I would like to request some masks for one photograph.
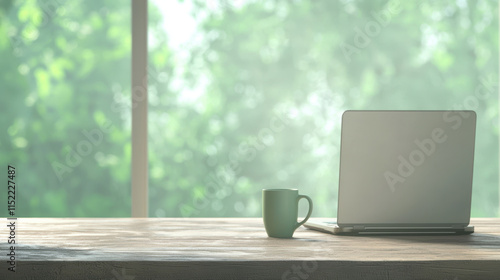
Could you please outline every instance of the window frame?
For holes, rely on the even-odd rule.
[[[148,217],[148,147],[147,143],[148,129],[148,91],[147,78],[148,48],[147,36],[148,32],[148,0],[131,0],[131,11],[132,15],[131,26],[132,35],[131,72],[131,114],[132,118],[131,137],[131,145],[132,149],[131,158],[131,217]]]

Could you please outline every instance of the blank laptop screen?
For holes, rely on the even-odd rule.
[[[345,111],[342,119],[338,221],[339,225],[352,225],[356,224],[373,225],[432,225],[439,224],[468,225],[470,216],[476,115],[473,111]]]

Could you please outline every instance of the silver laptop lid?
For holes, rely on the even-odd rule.
[[[469,224],[471,201],[476,115],[474,111],[346,111],[342,118],[338,218],[339,226],[363,225],[368,226],[465,226]]]

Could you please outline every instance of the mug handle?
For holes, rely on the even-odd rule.
[[[308,200],[309,206],[309,210],[305,218],[295,226],[295,230],[296,229],[305,223],[310,217],[312,213],[313,207],[313,203],[310,197],[309,197],[305,195],[299,195],[297,199],[297,203],[298,203],[300,199],[304,198]]]

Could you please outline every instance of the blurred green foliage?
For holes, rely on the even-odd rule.
[[[111,105],[115,103],[112,88],[130,88],[130,51],[131,47],[130,20],[130,3],[115,1],[3,1],[0,13],[0,56],[2,63],[0,74],[1,101],[0,108],[2,115],[0,126],[3,132],[0,137],[1,166],[13,165],[18,170],[16,196],[17,215],[31,217],[108,217],[125,217],[130,215],[130,121],[125,118],[126,114],[113,113]],[[102,135],[100,142],[98,135],[91,137],[95,144],[83,133],[92,134],[97,129]],[[108,122],[110,129],[105,134],[100,128]],[[2,192],[0,197],[4,200],[6,192]]]
[[[494,1],[326,1],[181,1],[192,13],[184,15],[196,21],[196,29],[187,45],[174,46],[172,35],[163,26],[162,0],[149,4],[149,172],[150,216],[216,217],[221,216],[260,216],[261,188],[297,188],[315,201],[314,216],[336,216],[341,112],[347,109],[457,109],[468,106],[476,88],[486,80],[491,90],[486,99],[477,99],[478,120],[472,211],[472,216],[497,216],[499,207],[498,64],[498,3]],[[0,85],[2,97],[0,127],[7,132],[0,136],[1,165],[14,164],[18,169],[18,216],[113,216],[130,216],[130,95],[130,3],[126,1],[3,1],[0,7]],[[73,167],[67,164],[77,162],[77,154],[87,148],[85,140],[92,150]],[[67,166],[72,172],[56,167],[55,163]]]

